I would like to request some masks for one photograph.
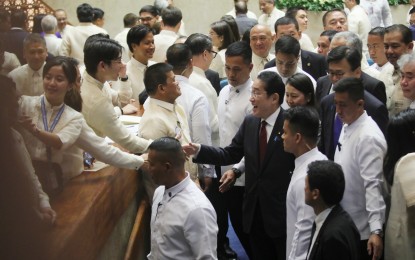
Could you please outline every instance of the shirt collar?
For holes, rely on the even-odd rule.
[[[279,108],[267,118],[265,120],[269,126],[270,125],[273,129],[276,120],[281,110],[281,107],[277,107]]]
[[[179,83],[182,82],[189,84],[189,79],[186,77],[181,75],[177,75],[176,73],[175,78],[175,80],[179,82]]]
[[[236,86],[235,87],[230,85],[230,92],[236,92],[238,93],[243,90],[252,86],[253,82],[250,77],[247,81],[240,85]]]
[[[165,35],[177,37],[177,34],[175,32],[168,30],[161,30],[159,34],[161,35]]]
[[[170,200],[176,195],[180,192],[186,187],[188,186],[191,180],[190,181],[190,176],[188,172],[186,170],[186,177],[180,182],[174,186],[169,188],[164,191],[163,197],[163,201],[168,201]]]
[[[131,57],[130,61],[134,67],[138,68],[140,71],[144,71],[148,66],[148,63],[147,65],[142,63],[134,58],[135,57]]]
[[[43,93],[42,95],[40,96],[45,98],[44,99],[46,109],[50,109],[54,111],[59,110],[63,105],[64,107],[64,102],[62,102],[62,104],[58,106],[53,106],[49,103],[47,99],[44,95]]]
[[[42,77],[43,69],[46,62],[41,66],[41,68],[40,69],[36,71],[34,70],[27,64],[27,66],[29,70],[31,76],[35,74],[36,74]]]
[[[415,109],[415,100],[413,101],[412,101],[409,107],[411,109]]]
[[[353,122],[350,124],[344,124],[344,132],[348,134],[349,135],[355,131],[368,117],[368,116],[365,110],[362,115],[357,119]]]
[[[173,104],[157,99],[149,97],[149,102],[153,103],[170,111],[174,111],[174,108],[175,104]]]
[[[269,52],[268,55],[264,58],[265,57],[261,57],[259,56],[254,53],[252,53],[252,60],[254,63],[258,63],[259,64],[263,59],[267,60],[268,63],[272,58],[271,58],[272,56]]]
[[[204,70],[196,66],[193,66],[193,73],[194,73],[203,77],[206,78],[205,72],[203,71]]]
[[[319,153],[319,152],[316,146],[315,148],[314,148],[295,159],[295,169],[299,168],[300,166],[310,158],[315,155]]]
[[[83,76],[83,80],[90,83],[91,84],[97,86],[101,91],[102,89],[104,85],[104,84],[97,80],[87,73],[87,72],[85,69]]]
[[[316,227],[318,226],[321,227],[324,222],[334,207],[334,206],[331,207],[326,209],[318,214],[315,219]]]

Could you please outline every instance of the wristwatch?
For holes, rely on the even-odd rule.
[[[240,170],[236,168],[235,168],[230,169],[234,172],[236,178],[238,178],[242,175],[242,171],[240,171]]]
[[[377,229],[373,231],[372,230],[371,234],[375,234],[381,237],[382,239],[383,237],[383,233],[382,229]]]

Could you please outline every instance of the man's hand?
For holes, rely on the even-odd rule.
[[[382,239],[379,235],[375,234],[371,234],[368,241],[367,248],[368,254],[371,255],[373,254],[372,260],[376,260],[381,258],[383,247],[383,243]]]
[[[56,219],[56,213],[53,209],[49,207],[44,207],[46,208],[41,207],[40,209],[40,213],[42,221],[48,224],[53,225]]]
[[[135,106],[131,104],[128,104],[126,105],[122,108],[123,112],[123,114],[127,115],[136,113],[138,110]]]
[[[205,194],[210,188],[212,184],[212,178],[210,177],[201,177],[203,178],[199,178],[200,185],[202,189],[202,190]]]
[[[227,170],[222,176],[219,182],[222,183],[219,187],[219,191],[223,193],[229,190],[234,184],[236,180],[236,178],[235,173],[231,170]]]
[[[23,128],[24,128],[31,133],[35,133],[36,129],[36,125],[33,123],[32,118],[29,117],[25,115],[22,115],[19,119],[18,121]]]
[[[186,145],[183,145],[182,147],[184,151],[187,156],[192,156],[198,153],[200,150],[201,145],[200,144],[190,143]]]

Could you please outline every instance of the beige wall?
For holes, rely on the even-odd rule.
[[[138,14],[138,12],[143,5],[153,4],[154,0],[121,0],[117,1],[111,0],[96,0],[92,1],[78,0],[67,1],[55,0],[45,0],[51,7],[56,9],[61,8],[67,10],[69,21],[76,25],[78,22],[76,16],[76,7],[80,4],[87,2],[93,6],[98,7],[104,10],[105,14],[106,23],[104,27],[113,38],[123,27],[122,19],[125,14],[131,12]],[[210,24],[218,19],[232,8],[233,4],[233,0],[174,0],[175,5],[182,10],[187,33],[190,34],[196,32],[207,33]],[[321,18],[324,12],[309,12],[309,28],[306,32],[311,38],[314,44],[314,46],[322,29],[322,25]],[[406,23],[406,14],[410,5],[403,5],[391,7],[394,23]],[[258,1],[254,0],[248,1],[248,9],[258,15],[261,13],[258,5]]]

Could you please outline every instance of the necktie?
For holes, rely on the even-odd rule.
[[[259,137],[259,154],[260,164],[261,166],[265,156],[267,145],[267,134],[266,127],[267,123],[264,119],[261,123],[261,125]]]
[[[342,121],[340,119],[336,113],[335,120],[333,128],[333,152],[338,144],[338,142],[343,125]]]

